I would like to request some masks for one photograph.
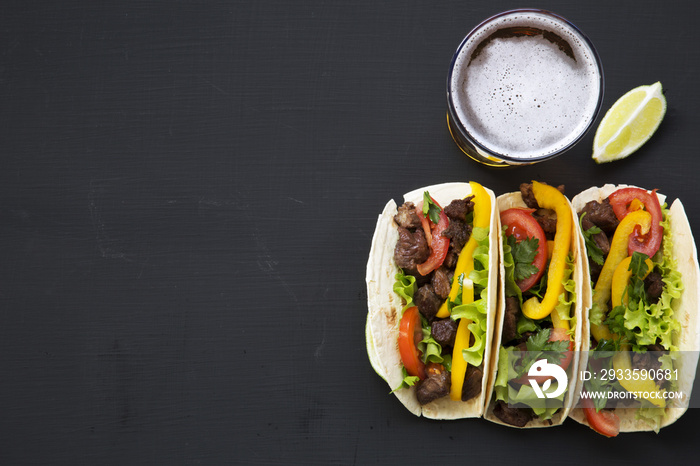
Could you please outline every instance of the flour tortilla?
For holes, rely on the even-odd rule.
[[[584,263],[583,250],[584,241],[578,226],[578,220],[572,208],[571,212],[573,233],[572,250],[574,257],[574,268],[572,276],[576,284],[575,291],[574,317],[576,324],[574,330],[574,356],[568,370],[569,380],[563,408],[549,420],[545,421],[538,418],[533,419],[523,428],[534,428],[560,425],[567,417],[575,399],[575,383],[579,365],[580,348],[583,336],[582,312],[585,296],[583,292]],[[493,340],[492,357],[492,373],[487,390],[488,394],[484,418],[498,424],[515,427],[498,419],[493,413],[496,401],[492,399],[497,371],[505,311],[505,270],[502,258],[499,262],[499,292],[496,322],[496,333]],[[527,208],[519,191],[500,195],[497,200],[499,213],[513,207]],[[503,247],[500,220],[498,230],[499,257],[503,258]]]
[[[681,297],[674,305],[675,315],[681,325],[681,333],[674,338],[673,344],[678,346],[681,356],[676,362],[679,373],[679,391],[690,395],[694,381],[700,347],[700,322],[698,318],[698,305],[700,301],[700,271],[695,243],[685,211],[680,200],[676,199],[669,208],[670,225],[673,241],[673,254],[676,260],[677,269],[681,274],[684,287]],[[592,187],[578,194],[572,201],[575,211],[580,211],[591,199],[600,202],[618,189],[635,186],[607,184],[601,187]],[[655,426],[651,426],[643,420],[635,420],[636,408],[618,408],[613,411],[620,419],[620,432],[648,431],[655,430]],[[686,411],[689,400],[674,399],[667,405],[660,427],[664,427],[673,423]],[[583,291],[588,295],[586,307],[583,314],[586,329],[590,329],[589,315],[592,299],[592,291],[589,277]],[[582,408],[574,408],[570,416],[577,422],[588,425]],[[583,341],[583,351],[587,350],[591,339],[586,337]],[[666,199],[666,196],[656,193],[662,206]],[[580,393],[583,384],[579,379],[576,394]],[[587,362],[583,361],[581,367],[585,367]]]
[[[393,290],[396,274],[399,270],[394,261],[393,255],[398,236],[398,229],[392,217],[397,213],[397,204],[391,199],[379,216],[373,238],[366,271],[368,310],[366,326],[366,337],[368,357],[373,368],[387,383],[391,390],[399,386],[403,380],[401,359],[398,347],[399,323],[404,302]],[[498,249],[496,245],[499,219],[493,207],[490,219],[490,232],[488,304],[486,339],[483,364],[482,393],[466,402],[454,401],[447,396],[422,406],[417,402],[414,387],[397,390],[394,393],[404,406],[415,415],[435,419],[453,419],[477,417],[482,416],[489,374],[494,320],[496,311]],[[455,199],[461,199],[471,194],[471,186],[467,183],[446,183],[417,189],[404,195],[404,200],[417,203],[423,200],[423,194],[426,190],[440,205],[445,206]],[[485,188],[491,199],[491,205],[496,206],[495,193]]]

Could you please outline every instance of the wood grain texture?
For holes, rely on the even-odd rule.
[[[371,369],[364,350],[364,270],[376,217],[387,200],[417,187],[444,182],[476,180],[500,194],[531,178],[567,186],[568,194],[608,182],[652,187],[683,201],[694,231],[700,231],[696,146],[698,95],[695,84],[700,58],[692,46],[698,10],[693,2],[605,2],[545,1],[538,4],[568,18],[587,33],[601,54],[606,78],[605,109],[630,88],[662,80],[669,104],[667,117],[650,143],[628,160],[597,167],[590,159],[592,133],[567,155],[537,166],[496,171],[478,165],[459,153],[445,126],[445,82],[451,55],[467,32],[484,18],[513,6],[511,2],[429,2],[145,1],[100,2],[68,1],[4,1],[0,6],[0,264],[0,459],[3,464],[392,464],[408,460],[433,463],[462,461],[512,462],[512,449],[531,452],[534,445],[547,445],[548,458],[578,458],[599,463],[681,461],[695,457],[696,408],[658,435],[632,434],[608,442],[573,422],[549,431],[516,431],[482,421],[430,422],[406,413]],[[528,455],[519,461],[530,464],[552,461]]]

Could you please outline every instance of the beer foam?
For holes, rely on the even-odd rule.
[[[583,135],[595,117],[598,106],[602,80],[596,57],[578,30],[556,18],[535,12],[501,16],[468,38],[456,57],[450,83],[450,88],[457,117],[474,140],[494,153],[518,159],[530,159],[543,157],[567,147]],[[502,34],[506,28],[527,28],[553,32],[558,38],[548,34],[546,39],[542,33],[528,36]]]

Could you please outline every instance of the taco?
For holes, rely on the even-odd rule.
[[[560,189],[536,182],[521,185],[520,191],[499,196],[497,201],[501,224],[499,228],[500,268],[500,291],[493,354],[494,374],[488,386],[489,395],[484,417],[493,422],[516,427],[543,427],[561,424],[567,416],[573,400],[581,337],[582,287],[583,269],[582,240],[571,204]],[[555,367],[550,374],[532,371]]]
[[[367,351],[372,367],[386,381],[396,397],[414,414],[436,419],[452,419],[482,416],[490,364],[490,352],[497,292],[497,219],[494,193],[476,182],[466,183],[448,183],[421,188],[405,194],[403,204],[398,207],[394,201],[389,201],[377,222],[367,266],[368,314],[366,328]]]
[[[686,411],[693,384],[700,346],[700,330],[697,313],[700,294],[697,250],[682,203],[676,199],[669,209],[662,194],[637,187],[606,185],[589,189],[574,197],[573,205],[579,216],[586,247],[589,280],[583,290],[590,304],[584,311],[584,327],[591,332],[583,342],[582,374],[577,389],[580,399],[570,417],[611,438],[621,432],[657,430],[676,421]]]

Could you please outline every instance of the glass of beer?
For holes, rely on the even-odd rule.
[[[565,19],[548,11],[533,9],[518,9],[500,13],[484,21],[466,36],[453,56],[447,81],[448,125],[452,137],[463,152],[479,162],[493,166],[526,165],[550,159],[570,149],[583,137],[595,121],[603,100],[604,80],[601,62],[590,40],[575,26]]]

